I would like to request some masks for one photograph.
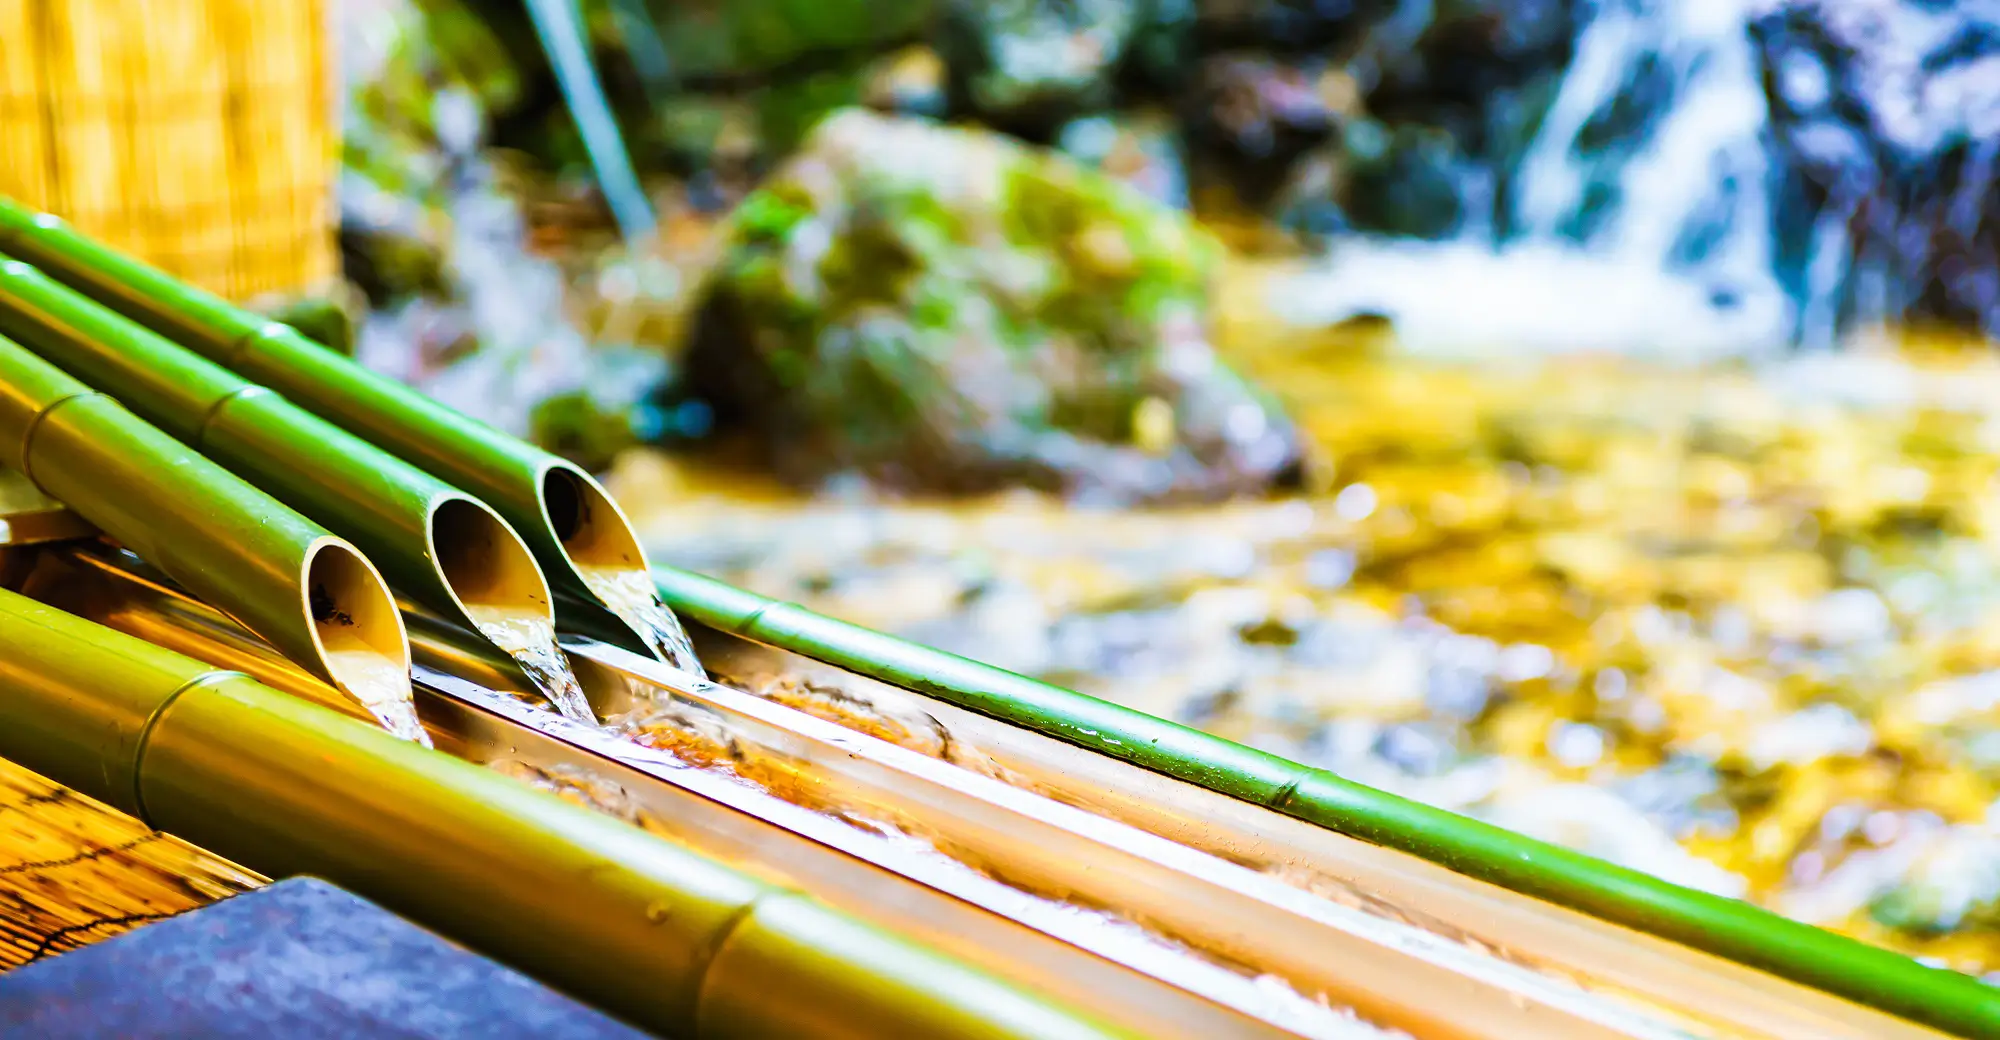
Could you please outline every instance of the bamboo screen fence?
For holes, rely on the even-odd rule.
[[[333,37],[325,0],[0,0],[0,192],[59,214],[87,232],[134,252],[178,276],[239,301],[312,292],[328,283],[336,271],[332,203],[337,144],[330,76]]]

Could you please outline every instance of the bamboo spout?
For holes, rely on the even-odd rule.
[[[629,521],[602,486],[583,469],[431,400],[413,389],[356,365],[285,325],[267,321],[75,232],[59,219],[0,198],[0,249],[24,259],[77,291],[213,362],[283,394],[297,405],[491,504],[521,534],[555,587],[558,611],[567,622],[652,654],[685,671],[701,672],[681,624],[653,587],[642,546]]]
[[[523,540],[490,507],[271,392],[187,351],[47,277],[26,263],[0,257],[0,329],[46,359],[127,403],[134,411],[258,487],[353,542],[386,566],[395,585],[423,604],[499,644],[559,709],[583,721],[595,720],[555,646],[551,590]]]
[[[0,337],[0,444],[7,462],[49,496],[58,499],[191,590],[212,602],[359,704],[393,733],[408,740],[425,740],[411,704],[410,652],[400,616],[385,582],[359,550],[267,496],[13,342]]]
[[[366,715],[317,677],[281,655],[229,617],[197,599],[143,560],[97,542],[45,546],[24,559],[17,578],[0,585],[79,617],[223,669],[242,672],[271,687],[360,718]],[[477,634],[413,603],[399,600],[414,664],[476,683],[485,688],[529,700],[542,694],[509,657]],[[586,670],[580,678],[592,706],[617,704],[611,684],[597,684],[598,673]]]

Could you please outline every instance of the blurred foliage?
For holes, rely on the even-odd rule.
[[[531,414],[530,438],[536,443],[590,470],[601,471],[608,468],[619,454],[641,442],[633,426],[631,409],[623,407],[606,407],[586,391],[569,391],[549,396],[536,404]]]
[[[935,6],[933,0],[648,0],[676,74],[686,81],[740,79],[773,70],[785,64],[832,53],[870,50],[918,35],[928,23]]]
[[[316,297],[295,301],[275,310],[271,315],[273,319],[291,326],[314,340],[344,355],[351,355],[354,349],[356,333],[353,316],[341,302],[330,298]]]
[[[2000,833],[1989,814],[2000,793],[2000,362],[1981,356],[1804,360],[1768,371],[1599,358],[1454,365],[1383,356],[1369,329],[1332,334],[1284,328],[1241,298],[1220,314],[1225,357],[1278,392],[1324,462],[1307,497],[1107,515],[1020,493],[956,503],[787,498],[735,465],[633,459],[614,487],[670,561],[1335,769],[1349,777],[1977,973],[2000,970]]]

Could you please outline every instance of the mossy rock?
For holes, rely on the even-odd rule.
[[[1017,484],[1119,501],[1212,497],[1261,489],[1294,467],[1298,439],[1278,409],[1216,358],[1207,335],[1209,287],[1220,248],[1180,213],[1062,156],[991,133],[847,109],[822,123],[800,151],[732,214],[725,255],[713,274],[686,362],[690,389],[713,404],[720,422],[752,431],[780,472],[804,483],[855,470],[890,488],[928,491],[976,491]]]

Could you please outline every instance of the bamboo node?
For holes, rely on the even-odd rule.
[[[38,431],[50,415],[70,402],[93,397],[103,398],[117,405],[116,400],[96,390],[85,389],[66,394],[51,401],[30,417],[22,432],[20,443],[20,456],[15,467],[29,482],[44,493],[53,495],[35,476],[32,465],[33,447]]]

